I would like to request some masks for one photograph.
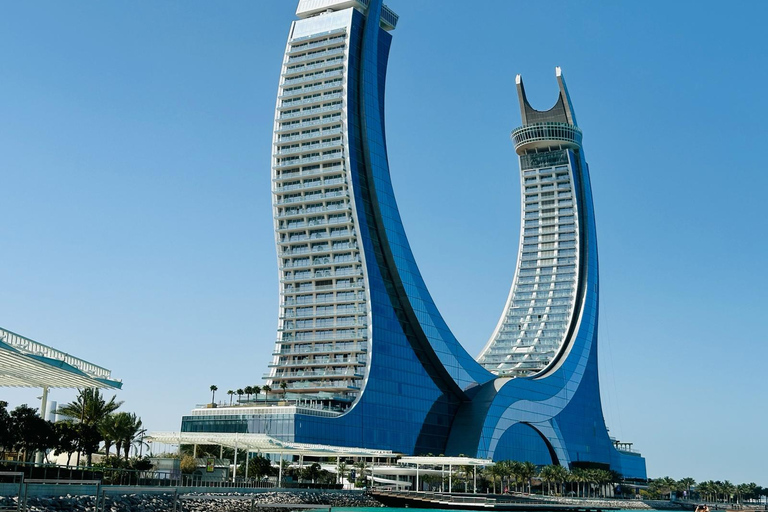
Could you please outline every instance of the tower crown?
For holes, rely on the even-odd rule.
[[[512,131],[512,138],[517,153],[521,155],[531,151],[557,146],[576,148],[581,146],[582,134],[577,125],[574,111],[560,67],[555,67],[559,90],[558,98],[554,106],[545,111],[540,111],[533,108],[528,101],[521,74],[516,76],[516,84],[521,112],[522,126]]]

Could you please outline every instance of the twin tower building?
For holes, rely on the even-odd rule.
[[[270,369],[265,378],[271,389],[269,406],[226,408],[184,417],[182,431],[261,432],[285,441],[391,450],[407,454],[440,454],[529,461],[539,464],[611,468],[628,478],[646,478],[644,458],[609,437],[601,409],[597,367],[597,332],[599,287],[597,241],[589,174],[582,147],[582,137],[562,74],[556,70],[559,95],[553,108],[540,112],[529,106],[521,78],[516,79],[523,126],[511,132],[521,171],[522,213],[518,260],[509,298],[493,334],[477,359],[466,352],[442,318],[420,273],[403,228],[390,177],[384,122],[384,94],[388,55],[398,16],[379,0],[300,0],[288,41],[280,81],[275,119],[272,166],[273,207],[280,280],[279,328]]]

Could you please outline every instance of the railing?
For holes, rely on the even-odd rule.
[[[311,163],[320,162],[339,159],[343,158],[343,151],[338,150],[315,156],[296,158],[288,160],[284,160],[277,163],[274,167],[277,168],[297,166],[302,166]]]
[[[305,55],[297,57],[289,57],[286,65],[291,65],[296,63],[305,62],[311,60],[323,58],[330,56],[343,54],[345,50],[343,46],[339,48],[334,48],[324,51]]]
[[[363,314],[367,314],[367,309],[363,307],[356,307],[349,309],[338,309],[334,311],[324,312],[315,312],[284,314],[280,316],[280,319],[296,319],[322,317],[352,315]]]
[[[287,211],[277,215],[275,219],[283,219],[292,217],[313,215],[313,214],[330,212],[347,211],[351,210],[351,205],[347,204],[340,206],[328,206],[320,208],[304,209],[299,209],[295,211]],[[285,227],[280,227],[277,229],[291,229],[297,227],[305,226],[306,224],[302,221],[294,223],[288,222]],[[328,234],[323,234],[321,235],[314,235],[308,239],[317,239],[328,238]]]
[[[292,46],[300,42],[307,40],[315,39],[335,34],[340,33],[346,33],[346,28],[338,28],[324,32],[313,34],[292,39],[289,42]]]
[[[341,99],[344,95],[338,91],[337,93],[333,93],[321,95],[316,96],[296,101],[283,102],[278,108],[280,110],[290,109],[296,107],[310,104],[323,102],[336,99]]]
[[[287,76],[305,73],[309,71],[335,66],[343,65],[344,61],[343,57],[339,58],[330,59],[320,63],[307,65],[294,68],[289,68],[282,74],[287,77]]]
[[[334,105],[317,108],[308,109],[297,112],[291,113],[282,113],[278,118],[279,121],[312,115],[325,112],[336,111],[340,110],[342,107],[341,103],[336,105]]]
[[[306,76],[286,78],[282,84],[283,87],[290,86],[302,83],[320,80],[327,78],[334,77],[339,77],[343,76],[344,70],[342,69],[337,69],[335,70],[327,71],[323,73],[319,73]]]
[[[283,126],[277,129],[274,133],[282,133],[299,130],[304,128],[328,124],[338,123],[342,122],[341,113],[315,120],[301,122]]]
[[[303,45],[293,46],[286,52],[290,55],[291,54],[300,53],[312,49],[326,46],[340,42],[345,41],[346,37],[344,36],[338,37],[330,38],[326,40],[320,41],[314,43],[310,43]],[[337,29],[337,31],[345,32],[345,29]],[[301,39],[298,39],[290,42],[293,43]]]
[[[340,134],[344,131],[339,127],[328,130],[318,130],[310,133],[297,135],[288,136],[279,138],[276,143],[278,144],[282,144],[290,142],[305,140],[314,138],[323,137]]]
[[[511,136],[516,149],[528,144],[536,142],[549,141],[559,141],[572,143],[581,147],[582,137],[582,132],[578,127],[564,123],[548,122],[543,123],[534,123],[525,125],[514,130]]]
[[[367,343],[357,343],[350,347],[341,347],[321,349],[317,348],[295,349],[290,350],[286,349],[273,352],[273,355],[282,356],[292,355],[323,354],[351,353],[356,352],[367,352]]]
[[[358,271],[331,272],[319,274],[315,273],[311,273],[308,275],[294,275],[281,278],[280,282],[289,282],[309,280],[313,280],[337,277],[362,276],[363,274],[362,269],[356,270]]]
[[[25,354],[40,356],[64,362],[82,371],[90,376],[106,379],[111,379],[111,371],[40,343],[2,328],[0,328],[0,340]]]
[[[314,298],[311,300],[297,300],[293,297],[286,297],[281,305],[286,306],[304,306],[319,305],[341,303],[348,303],[365,301],[365,296],[363,292],[351,297],[342,297],[318,298]]]
[[[345,178],[334,178],[330,179],[320,180],[291,185],[276,185],[274,189],[274,193],[283,193],[289,191],[307,189],[336,185],[345,183]]]
[[[339,79],[332,82],[326,83],[321,84],[312,86],[289,90],[284,90],[283,93],[278,96],[279,99],[283,99],[313,92],[343,87],[343,81]]]
[[[344,170],[341,162],[337,162],[330,165],[316,169],[304,170],[298,171],[294,169],[289,171],[285,171],[273,179],[274,182],[280,182],[288,180],[297,179],[302,177],[320,175],[343,172]]]
[[[367,329],[360,329],[358,332],[342,333],[333,332],[329,334],[313,333],[301,336],[297,335],[293,336],[285,335],[277,341],[281,343],[294,343],[299,342],[304,343],[330,341],[348,340],[353,341],[363,339],[367,339]]]

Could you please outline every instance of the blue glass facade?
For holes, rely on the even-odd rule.
[[[540,464],[601,464],[631,477],[645,478],[645,461],[639,455],[617,450],[608,435],[601,410],[597,369],[598,274],[597,244],[589,176],[572,110],[563,82],[557,106],[565,113],[536,111],[523,109],[525,141],[515,140],[527,189],[536,189],[544,215],[550,195],[560,202],[559,217],[537,219],[536,234],[524,222],[520,245],[535,246],[537,259],[526,265],[521,256],[516,275],[516,286],[531,282],[534,290],[528,307],[510,303],[510,311],[543,322],[534,341],[529,345],[521,322],[514,342],[505,341],[506,323],[478,361],[469,355],[447,327],[424,283],[407,240],[394,195],[387,158],[384,113],[386,68],[396,17],[380,0],[361,1],[351,8],[348,2],[323,0],[329,14],[311,14],[302,32],[292,29],[287,60],[280,96],[298,95],[300,108],[283,111],[276,120],[276,157],[273,177],[296,190],[322,186],[306,177],[332,169],[304,164],[336,158],[330,151],[309,153],[311,147],[332,148],[336,142],[313,134],[307,127],[328,124],[328,135],[337,133],[332,102],[338,89],[338,109],[343,118],[339,169],[343,169],[345,187],[332,197],[346,197],[351,214],[346,218],[359,255],[364,286],[356,310],[367,314],[366,335],[344,334],[364,344],[353,380],[331,380],[348,371],[326,355],[341,347],[316,340],[342,339],[336,305],[333,330],[319,330],[321,300],[338,302],[340,296],[297,295],[293,284],[285,285],[281,308],[282,336],[277,342],[275,367],[269,376],[273,385],[284,381],[284,398],[312,400],[333,409],[346,396],[350,404],[330,414],[243,412],[220,410],[214,415],[185,416],[181,431],[263,432],[288,441],[392,450],[406,454],[441,454],[524,460]],[[335,204],[305,192],[287,196],[287,185],[274,194],[281,270],[306,264],[292,256],[304,250],[290,240],[326,236],[296,223],[291,228],[279,219],[304,212],[285,209],[287,204],[320,211]],[[499,361],[513,361],[525,346],[529,355],[546,346],[548,356],[535,359],[541,367],[527,365],[529,374],[510,376],[494,370]],[[333,58],[296,68],[290,62],[316,62],[317,54],[341,56],[337,82]],[[303,314],[314,322],[303,331],[290,319]],[[288,141],[310,140],[318,137],[318,145],[289,146]],[[317,378],[317,364],[326,364],[324,381]],[[314,282],[306,290],[339,285]],[[292,161],[280,155],[304,151]],[[334,94],[308,96],[310,92],[325,90]],[[339,267],[328,268],[326,275],[338,275]],[[294,305],[303,298],[306,314]],[[284,273],[280,278],[295,281],[295,274]],[[335,395],[322,392],[323,386],[332,387]],[[337,189],[321,189],[325,198]],[[294,365],[305,365],[298,371],[287,371]],[[543,129],[527,130],[542,123]],[[326,116],[310,118],[317,112]]]

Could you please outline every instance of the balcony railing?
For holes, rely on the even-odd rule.
[[[338,114],[324,117],[320,119],[318,119],[289,124],[284,124],[275,131],[275,133],[282,133],[299,130],[304,128],[335,123],[339,123],[342,121],[340,111]]]
[[[319,41],[314,43],[310,43],[303,45],[299,45],[293,46],[294,42],[300,41],[300,39],[295,40],[291,42],[292,46],[291,47],[287,52],[289,55],[299,53],[310,50],[316,48],[328,46],[342,42],[347,38],[344,36],[340,36],[338,37],[333,37],[326,40]],[[341,29],[336,31],[344,32],[346,29]]]
[[[300,106],[311,104],[324,102],[337,99],[341,99],[343,97],[342,93],[338,92],[339,93],[333,93],[315,96],[313,97],[295,101],[284,102],[277,108],[280,110],[285,110],[294,108]]]
[[[280,137],[276,142],[276,144],[281,144],[298,141],[307,140],[309,139],[326,137],[343,133],[341,127],[324,130],[317,130],[309,133]],[[277,150],[282,152],[282,149]]]
[[[339,150],[315,156],[290,159],[277,162],[274,167],[275,169],[288,167],[299,166],[317,162],[321,162],[340,159],[343,158],[343,152]]]
[[[287,86],[291,86],[302,83],[314,81],[321,80],[332,77],[339,77],[343,76],[344,71],[342,68],[337,70],[327,71],[323,73],[319,73],[307,76],[287,78],[283,81],[283,87]]]
[[[286,65],[290,65],[307,61],[329,57],[329,56],[340,55],[344,53],[344,46],[339,48],[334,48],[324,51],[318,52],[296,57],[289,57]]]
[[[302,110],[298,112],[287,113],[283,113],[278,117],[278,121],[282,121],[287,119],[291,119],[314,115],[326,112],[335,111],[341,110],[342,106],[341,104],[327,106],[309,109]]]
[[[538,142],[565,142],[581,146],[582,140],[582,132],[578,127],[564,123],[549,122],[528,124],[514,130],[511,136],[516,150],[524,146]]]
[[[318,91],[321,91],[330,89],[343,88],[343,81],[339,79],[332,82],[306,87],[290,90],[284,90],[282,94],[277,98],[282,99],[292,97]]]

